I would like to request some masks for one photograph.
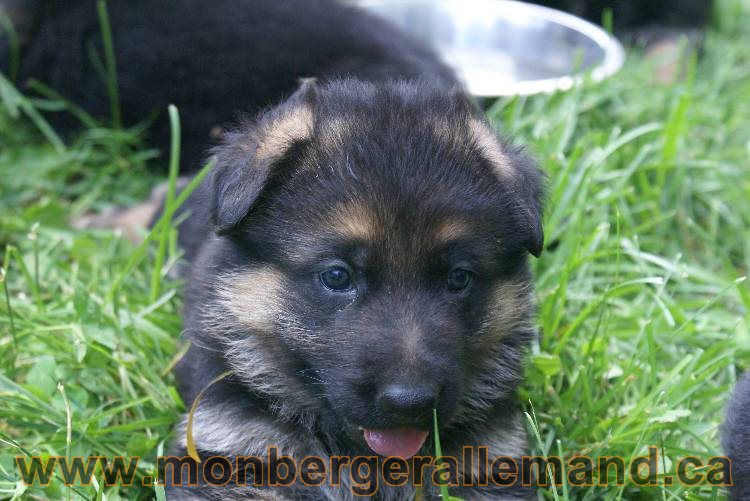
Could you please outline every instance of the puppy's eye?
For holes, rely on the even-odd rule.
[[[472,277],[472,272],[464,269],[457,268],[451,271],[448,276],[448,289],[453,292],[458,292],[465,289],[471,283]]]
[[[335,291],[344,291],[349,290],[352,286],[352,280],[349,272],[344,267],[333,267],[320,273],[320,280],[323,285],[329,289]]]

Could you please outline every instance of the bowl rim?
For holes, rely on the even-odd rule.
[[[467,81],[463,82],[469,93],[477,97],[491,97],[536,94],[567,90],[585,81],[587,77],[594,82],[598,82],[618,72],[623,66],[625,59],[625,51],[621,43],[603,28],[572,14],[548,7],[515,0],[356,0],[356,4],[362,7],[393,4],[459,4],[467,7],[485,4],[506,5],[517,11],[526,11],[531,15],[565,27],[583,34],[601,48],[604,54],[603,60],[587,70],[551,78],[500,83],[494,86],[484,81],[481,85]],[[439,48],[433,47],[440,57]],[[370,11],[374,16],[379,14]]]

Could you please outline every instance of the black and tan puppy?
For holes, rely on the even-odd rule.
[[[741,500],[750,499],[750,374],[746,374],[737,385],[735,389],[727,411],[727,415],[723,430],[723,441],[724,449],[731,462],[733,487],[730,488],[730,497],[734,500]]]
[[[526,453],[525,431],[514,393],[522,375],[522,354],[534,335],[528,253],[538,255],[542,249],[540,172],[518,149],[498,138],[464,94],[417,82],[378,84],[345,79],[322,85],[307,83],[288,100],[230,134],[214,154],[218,162],[212,177],[188,205],[191,216],[180,230],[191,263],[185,329],[192,346],[177,368],[187,402],[208,386],[193,418],[192,433],[200,457],[265,456],[270,446],[298,461],[312,455],[328,460],[333,456],[397,456],[432,455],[432,412],[437,409],[445,454],[461,458],[463,446],[486,446],[490,457],[507,456],[518,459]],[[349,499],[357,483],[345,470],[338,485],[276,487],[276,494],[293,499]],[[516,487],[478,486],[476,468],[461,480],[475,486],[453,490],[467,499],[500,499],[529,496],[518,480]],[[172,488],[171,494],[257,497],[251,476],[246,486]],[[388,487],[380,477],[373,484],[380,499],[412,499],[414,486]],[[185,427],[181,428],[178,455],[186,454]],[[424,481],[427,495],[436,491],[430,481]],[[232,374],[209,386],[213,380],[228,370]],[[359,492],[373,495],[372,484]]]

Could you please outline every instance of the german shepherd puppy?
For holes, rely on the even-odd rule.
[[[746,374],[736,386],[727,411],[727,416],[722,430],[724,450],[731,461],[731,467],[733,487],[730,488],[730,498],[734,500],[741,500],[750,499],[750,374]]]
[[[503,455],[520,460],[526,451],[525,431],[514,393],[522,375],[522,354],[534,335],[528,253],[540,255],[543,241],[541,222],[542,174],[518,148],[499,138],[462,92],[419,82],[371,83],[345,79],[322,84],[306,82],[290,99],[230,133],[214,152],[217,164],[212,177],[188,203],[189,216],[180,231],[191,264],[185,314],[186,337],[193,344],[176,369],[187,403],[208,387],[192,418],[192,438],[203,461],[210,457],[265,456],[270,446],[292,458],[346,456],[432,456],[433,408],[437,413],[445,455],[461,458],[464,446],[487,447],[490,458]],[[337,485],[277,487],[273,494],[292,499],[349,499],[357,492],[356,478],[343,474]],[[519,482],[513,489],[479,484],[480,467],[465,472],[454,494],[470,499],[522,498],[530,494]],[[224,498],[261,495],[248,479],[248,487],[173,487],[171,494]],[[412,499],[414,486],[389,487],[381,476],[359,494],[376,494],[381,499]],[[177,455],[187,454],[186,423],[181,427]],[[425,494],[437,492],[431,482],[425,482]]]

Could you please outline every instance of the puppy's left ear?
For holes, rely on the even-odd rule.
[[[213,220],[218,234],[229,233],[237,227],[249,216],[257,202],[272,180],[281,176],[289,166],[289,157],[295,146],[310,141],[314,125],[313,109],[318,91],[313,79],[303,80],[299,89],[283,103],[267,111],[253,122],[246,124],[236,131],[226,134],[224,144],[215,149],[216,166],[212,174]]]
[[[475,117],[469,124],[474,144],[491,166],[500,183],[504,197],[504,205],[514,218],[520,231],[523,245],[533,256],[539,257],[544,247],[544,235],[542,222],[545,193],[545,176],[532,159],[523,153],[523,148],[515,146],[499,137],[489,124]]]

